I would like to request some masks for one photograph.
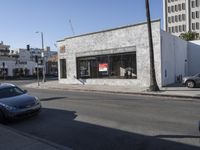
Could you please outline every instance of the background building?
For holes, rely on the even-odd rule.
[[[53,55],[52,55],[47,59],[46,64],[46,74],[53,76],[58,76],[58,54],[56,53]]]
[[[14,61],[15,63],[15,59],[11,57],[14,55],[10,56],[10,46],[8,45],[6,45],[2,42],[4,41],[1,41],[0,46],[0,77],[9,76],[7,75],[11,74],[10,70],[8,70],[9,66],[13,66],[15,65]]]
[[[10,52],[9,48],[10,50],[10,46],[8,45],[4,45],[3,41],[1,41],[0,46],[0,56],[8,56]]]
[[[164,17],[164,30],[174,35],[178,36],[182,33],[184,33],[190,31],[194,31],[200,34],[200,0],[163,0],[164,8],[163,6],[164,13],[163,11]]]
[[[39,72],[41,76],[42,75],[43,67],[43,60],[46,60],[45,61],[45,70],[47,70],[47,60],[58,52],[50,51],[50,47],[47,47],[44,52],[44,59],[43,58],[41,52],[42,52],[41,49],[35,48],[30,48],[30,46],[25,49],[22,48],[11,50],[9,45],[4,45],[2,41],[0,44],[0,77],[5,77],[3,76],[10,77],[16,77],[33,76],[37,74],[37,68],[39,68]],[[56,73],[57,72],[55,68],[55,59],[53,65],[49,65],[48,68],[48,70],[52,70]],[[38,59],[38,64],[36,61],[36,56]],[[53,69],[49,68],[53,66],[54,67]]]

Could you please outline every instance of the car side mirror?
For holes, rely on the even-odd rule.
[[[27,93],[29,91],[25,90],[24,89],[24,93]]]

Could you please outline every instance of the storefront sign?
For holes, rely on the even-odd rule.
[[[65,53],[65,45],[64,45],[60,47],[60,53]]]
[[[106,63],[102,63],[104,64],[99,64],[99,72],[107,72],[108,70],[108,64]]]

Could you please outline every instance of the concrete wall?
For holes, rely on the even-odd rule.
[[[4,62],[5,64],[5,68],[8,69],[8,76],[13,76],[13,69],[15,66],[15,61],[12,61],[6,60],[4,61],[0,61],[0,68],[3,68],[2,63]]]
[[[104,54],[105,51],[110,52],[116,49],[120,49],[125,51],[126,47],[133,47],[133,51],[137,50],[136,51],[137,67],[137,79],[87,79],[85,84],[95,84],[118,85],[129,85],[137,87],[148,87],[150,82],[149,67],[149,53],[147,25],[145,22],[140,24],[127,26],[109,30],[77,36],[58,41],[58,47],[65,46],[65,52],[61,53],[59,52],[58,56],[58,60],[62,59],[66,59],[67,65],[67,79],[61,79],[59,74],[59,80],[61,83],[72,84],[81,84],[81,82],[76,79],[77,72],[76,71],[76,57],[82,55],[86,54],[89,56],[95,55],[96,53],[100,54]],[[154,43],[155,63],[158,84],[161,86],[161,60],[160,51],[161,47],[160,42],[160,21],[154,21],[152,24],[153,39]],[[61,62],[58,62],[59,67]],[[60,73],[60,67],[59,70]]]
[[[161,35],[162,59],[162,83],[163,86],[171,84],[176,82],[179,75],[184,76],[185,76],[188,74],[187,53],[187,42],[181,39],[166,32],[162,31],[161,30]]]
[[[29,75],[33,75],[34,71],[37,66],[37,64],[36,63],[32,61],[28,61],[26,67],[27,68],[29,69]]]
[[[30,51],[29,51],[26,49],[19,49],[19,59],[17,59],[21,62],[25,62],[30,61],[31,56]]]
[[[197,73],[200,73],[200,40],[196,40],[198,41],[192,41],[188,43],[188,71],[189,75],[193,75]]]

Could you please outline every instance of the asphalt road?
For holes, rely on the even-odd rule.
[[[28,89],[29,93],[37,96],[41,99],[43,107],[42,112],[37,116],[32,118],[11,123],[7,125],[20,131],[66,146],[73,148],[75,150],[143,150],[148,149],[157,150],[155,149],[168,150],[179,149],[181,150],[188,149],[200,150],[200,135],[198,131],[198,122],[200,119],[200,101],[194,100],[194,101],[182,99],[177,99],[157,97],[111,94],[88,92],[75,92],[55,90]]]

